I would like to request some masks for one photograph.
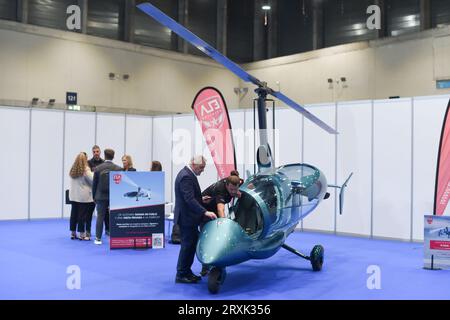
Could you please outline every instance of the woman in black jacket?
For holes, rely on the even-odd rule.
[[[129,155],[124,155],[122,158],[123,167],[123,171],[136,171],[136,170],[133,166],[133,162],[131,156]]]

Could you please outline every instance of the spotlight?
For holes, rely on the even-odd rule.
[[[32,106],[37,105],[37,104],[39,100],[40,99],[35,97],[33,98],[32,99],[31,104]]]
[[[263,5],[262,8],[262,10],[268,11],[271,10],[271,6],[269,5]]]
[[[115,80],[116,78],[116,77],[115,73],[110,72],[109,75],[109,79],[111,80]]]
[[[122,78],[124,78],[122,79],[126,81],[129,80],[130,76],[129,74],[128,74],[124,74]]]
[[[340,80],[341,78],[341,82],[346,82],[346,77],[341,77]]]
[[[54,106],[55,102],[55,99],[49,99],[48,106]]]
[[[242,88],[237,87],[233,88],[235,94],[246,94],[248,92],[248,88],[247,87],[243,88]]]

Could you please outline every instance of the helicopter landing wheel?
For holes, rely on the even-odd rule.
[[[226,272],[224,268],[213,267],[210,271],[209,273],[208,280],[208,288],[209,292],[213,294],[217,294],[219,290],[221,285],[225,282]]]
[[[323,246],[319,245],[315,245],[317,246],[314,246],[310,254],[310,260],[312,267],[314,271],[320,271],[322,268],[323,263],[324,259],[324,250]]]

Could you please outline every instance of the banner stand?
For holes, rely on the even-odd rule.
[[[450,269],[450,216],[426,215],[424,217],[424,258],[423,262],[424,264],[423,268],[427,270],[437,270]]]
[[[162,243],[164,240],[165,222],[164,215],[165,211],[164,190],[164,172],[131,172],[119,171],[110,173],[110,249],[135,249],[164,248]]]

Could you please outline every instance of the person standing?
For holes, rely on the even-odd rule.
[[[106,233],[109,234],[109,173],[112,171],[122,171],[122,168],[112,162],[115,152],[111,149],[104,149],[105,162],[99,165],[96,169],[94,175],[93,182],[93,186],[92,190],[97,208],[96,235],[95,244],[100,245],[102,244],[101,240],[103,231],[103,223],[105,222],[106,229]]]
[[[175,283],[197,283],[201,278],[193,273],[191,269],[194,260],[197,241],[198,241],[199,231],[198,229],[203,219],[217,219],[216,215],[212,212],[207,211],[202,205],[202,199],[201,190],[197,178],[204,170],[206,163],[204,156],[197,156],[191,159],[189,166],[185,166],[178,174],[175,181],[175,210],[174,208],[175,219],[174,223],[180,226],[181,243],[177,265],[177,270]]]
[[[94,145],[92,148],[93,157],[87,161],[92,172],[95,172],[96,167],[103,163],[104,163],[105,160],[101,158],[101,150],[99,146],[98,145]]]
[[[237,171],[232,171],[229,177],[222,179],[211,185],[206,189],[202,192],[202,196],[203,204],[207,210],[214,212],[219,218],[225,218],[225,205],[231,202],[235,198],[240,198],[241,194],[239,188],[241,184],[241,180]]]
[[[129,155],[124,155],[121,160],[122,160],[123,167],[123,171],[136,171],[136,170],[133,166],[133,162],[131,156]]]
[[[70,177],[70,183],[69,196],[72,205],[71,212],[70,221],[71,239],[77,239],[76,228],[78,225],[79,239],[82,240],[90,240],[90,238],[86,232],[86,222],[89,204],[93,202],[92,192],[93,174],[88,165],[87,158],[84,152],[78,154],[73,164],[69,173]]]
[[[152,161],[150,171],[162,171],[162,166],[160,162],[155,160],[156,161]]]
[[[94,145],[92,148],[92,154],[93,154],[92,158],[88,160],[88,164],[91,171],[95,172],[96,167],[101,164],[105,161],[100,157],[101,153],[101,149],[98,145]],[[86,219],[86,236],[90,238],[91,236],[91,227],[93,215],[96,206],[94,201],[92,201],[92,202],[88,204],[88,209]]]
[[[225,205],[230,203],[235,198],[240,198],[241,194],[239,188],[241,184],[241,180],[237,171],[232,171],[229,177],[220,180],[206,188],[202,193],[203,206],[208,210],[216,214],[218,218],[225,218]],[[201,276],[205,276],[209,273],[209,268],[204,264],[200,273]],[[203,228],[203,225],[200,227]]]

